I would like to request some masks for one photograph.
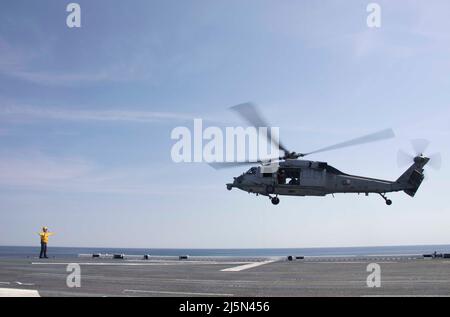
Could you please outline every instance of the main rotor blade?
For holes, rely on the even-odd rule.
[[[229,168],[233,168],[245,166],[259,164],[263,163],[259,161],[247,161],[245,162],[220,162],[208,163],[210,166],[217,170],[225,169]]]
[[[231,107],[230,109],[236,112],[243,117],[243,119],[247,121],[247,123],[256,128],[262,128],[267,127],[267,138],[269,142],[273,144],[281,150],[286,154],[291,152],[285,148],[281,143],[276,141],[272,136],[270,126],[260,113],[257,107],[252,103],[244,103]]]
[[[431,142],[425,139],[417,139],[411,141],[413,149],[414,149],[415,153],[417,156],[421,155],[425,153],[427,149]]]
[[[441,168],[442,162],[442,158],[440,153],[436,153],[434,154],[429,156],[430,160],[428,164],[429,164],[429,166],[436,170],[438,170]]]
[[[391,129],[387,129],[378,132],[361,137],[344,142],[336,144],[331,146],[325,147],[315,151],[304,154],[303,156],[334,150],[347,147],[374,142],[392,138],[395,137],[394,131]]]

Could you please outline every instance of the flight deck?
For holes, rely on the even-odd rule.
[[[210,296],[232,297],[299,296],[450,296],[450,259],[426,257],[421,255],[325,257],[255,257],[251,258],[223,257],[149,257],[141,259],[134,257],[117,258],[104,256],[93,257],[84,255],[72,258],[51,259],[0,257],[0,296],[181,296],[185,297]],[[371,272],[368,268],[369,263],[378,263],[380,270],[380,287],[368,287],[368,278]],[[68,270],[68,264],[78,264],[80,269],[80,287],[68,287],[67,280],[72,271]]]

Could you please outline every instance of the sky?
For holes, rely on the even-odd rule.
[[[37,233],[44,224],[56,233],[50,243],[57,246],[166,248],[267,248],[450,244],[450,210],[448,202],[450,171],[445,159],[449,156],[450,44],[450,3],[446,0],[377,1],[381,8],[381,28],[369,28],[366,22],[368,1],[220,0],[157,1],[79,0],[81,11],[81,28],[67,28],[66,0],[5,0],[0,5],[0,245],[35,245],[39,243]],[[305,152],[386,128],[394,128],[396,139],[310,156],[314,160],[324,161],[347,173],[391,180],[397,179],[407,167],[397,167],[397,153],[400,148],[411,152],[410,139],[424,138],[431,141],[428,155],[439,151],[444,159],[440,171],[426,170],[426,179],[415,198],[399,193],[388,194],[394,204],[388,208],[378,195],[341,195],[322,197],[281,197],[281,205],[273,206],[268,199],[236,190],[228,192],[224,185],[247,169],[215,170],[203,163],[174,163],[171,158],[171,130],[181,126],[192,128],[194,118],[203,118],[205,126],[239,126],[244,123],[227,108],[248,101],[257,103],[271,123],[280,129],[281,141],[293,151]]]

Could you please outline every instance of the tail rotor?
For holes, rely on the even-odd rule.
[[[410,165],[419,160],[422,160],[426,158],[429,159],[428,165],[435,170],[440,170],[442,163],[442,158],[440,153],[435,153],[426,157],[425,153],[427,150],[431,143],[431,142],[425,139],[416,139],[411,141],[412,149],[413,147],[414,153],[412,154],[407,152],[403,150],[399,150],[397,156],[397,163],[399,167],[405,167],[406,165]]]

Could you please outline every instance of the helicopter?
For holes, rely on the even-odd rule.
[[[416,140],[412,143],[416,154],[410,155],[400,150],[398,156],[399,165],[406,161],[410,166],[397,180],[393,181],[372,178],[347,174],[324,162],[305,160],[304,157],[314,154],[387,139],[396,137],[392,129],[388,129],[305,153],[299,153],[290,151],[270,134],[266,135],[267,139],[284,155],[274,159],[251,161],[216,163],[209,164],[216,169],[259,164],[259,166],[253,166],[247,171],[234,179],[232,183],[226,184],[226,188],[230,191],[234,188],[257,195],[267,196],[271,201],[273,205],[278,205],[280,201],[279,196],[323,196],[341,193],[352,193],[369,195],[370,192],[380,195],[388,206],[392,205],[392,200],[386,197],[386,193],[403,191],[409,196],[414,197],[424,179],[424,168],[428,163],[436,169],[440,169],[441,159],[439,152],[427,158],[423,154],[430,143],[426,140]],[[253,103],[245,103],[229,108],[236,112],[252,126],[256,128],[270,127]]]

